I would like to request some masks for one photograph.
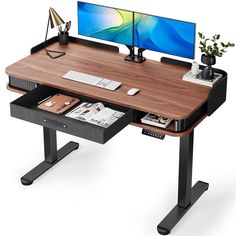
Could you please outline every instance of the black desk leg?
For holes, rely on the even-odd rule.
[[[192,172],[193,150],[193,144],[194,130],[189,135],[184,137],[180,138],[180,142],[179,165],[179,176],[178,199],[178,203],[157,227],[158,232],[163,235],[166,235],[170,233],[172,229],[179,221],[205,191],[208,190],[209,184],[201,181],[198,181],[192,188]]]
[[[44,135],[44,146],[45,160],[21,178],[21,183],[24,185],[31,185],[35,179],[36,179],[62,159],[74,150],[78,149],[79,148],[79,144],[74,142],[70,142],[57,151],[57,145],[56,130],[51,129],[49,128],[43,127]]]

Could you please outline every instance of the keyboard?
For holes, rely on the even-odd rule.
[[[71,70],[64,75],[63,74],[63,78],[66,79],[74,81],[79,82],[90,85],[113,91],[115,91],[122,83],[115,81],[99,77],[75,71],[74,71]]]

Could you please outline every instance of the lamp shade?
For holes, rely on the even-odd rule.
[[[50,8],[49,11],[49,16],[51,28],[52,29],[61,25],[65,23],[55,10],[52,8]]]

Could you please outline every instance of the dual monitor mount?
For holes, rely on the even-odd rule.
[[[138,49],[138,55],[135,55],[135,48],[132,46],[126,45],[130,51],[130,52],[131,53],[124,58],[127,62],[128,61],[139,63],[142,63],[146,61],[146,59],[147,58],[143,57],[143,51],[145,51],[145,49],[141,48]]]

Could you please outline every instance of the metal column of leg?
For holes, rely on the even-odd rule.
[[[169,234],[173,228],[186,213],[194,204],[198,199],[208,188],[210,184],[200,181],[198,181],[192,188],[192,172],[193,150],[193,144],[194,130],[188,136],[182,137],[180,139],[179,167],[179,175],[178,198],[178,203],[157,227],[158,232],[163,235]]]

